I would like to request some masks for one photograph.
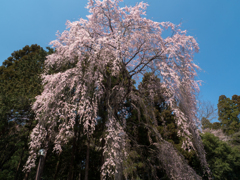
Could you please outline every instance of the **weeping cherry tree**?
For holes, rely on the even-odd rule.
[[[137,110],[146,106],[144,98],[132,88],[132,78],[137,80],[146,72],[151,72],[161,80],[161,85],[157,83],[149,83],[150,97],[154,97],[156,92],[165,89],[163,96],[165,101],[173,111],[176,117],[176,123],[179,129],[178,136],[185,137],[181,148],[196,151],[203,169],[210,178],[210,174],[201,139],[198,133],[196,125],[199,121],[196,116],[196,95],[199,90],[199,82],[194,79],[199,68],[193,61],[193,54],[199,50],[198,44],[192,36],[187,36],[186,31],[182,31],[179,25],[175,25],[169,22],[155,22],[146,18],[147,3],[140,2],[133,6],[120,7],[121,0],[88,0],[87,8],[90,14],[87,20],[83,19],[73,22],[67,21],[67,30],[58,34],[57,40],[51,42],[56,51],[52,54],[47,56],[44,73],[42,75],[44,89],[41,95],[37,96],[32,108],[36,114],[38,122],[31,135],[30,150],[30,155],[24,168],[25,172],[36,166],[37,152],[41,147],[47,149],[50,141],[55,143],[53,151],[60,154],[63,145],[67,143],[74,134],[74,126],[76,122],[84,125],[84,133],[89,139],[96,128],[98,109],[98,104],[103,95],[107,108],[106,134],[104,148],[104,162],[101,169],[102,178],[111,177],[117,178],[121,170],[122,163],[128,156],[128,135],[125,131],[127,112],[124,108],[127,97],[132,100],[132,106]],[[149,115],[153,119],[153,123],[145,124],[157,138],[155,145],[159,153],[158,157],[170,179],[201,179],[179,154],[172,144],[164,140],[156,128],[154,113],[148,111]],[[72,68],[62,71],[60,69],[70,63],[75,64]],[[111,76],[121,77],[112,87]],[[52,67],[59,72],[52,74],[47,73]],[[171,31],[171,36],[163,38],[163,33]],[[75,120],[77,115],[81,118],[79,122]],[[73,92],[67,95],[67,89]],[[102,83],[104,79],[108,82]]]

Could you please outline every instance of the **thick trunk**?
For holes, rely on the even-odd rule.
[[[90,140],[88,138],[87,145],[87,152],[86,157],[86,161],[85,165],[86,163],[85,170],[85,176],[84,180],[88,180],[89,165],[89,155],[90,147],[89,149],[90,144]]]
[[[44,169],[44,166],[46,161],[47,153],[47,149],[46,152],[44,156],[40,156],[40,158],[39,162],[36,176],[35,180],[40,180]]]

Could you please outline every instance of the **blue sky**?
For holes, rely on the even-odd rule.
[[[203,100],[212,102],[217,109],[218,97],[225,94],[228,98],[235,94],[240,95],[240,58],[239,54],[240,50],[240,0],[173,0],[145,0],[142,2],[148,2],[149,6],[147,10],[147,18],[160,22],[165,21],[169,21],[176,24],[182,23],[182,29],[188,31],[188,35],[193,36],[197,41],[201,51],[195,55],[195,62],[201,67],[203,71],[199,73],[198,79],[205,81],[200,88],[200,96]],[[0,0],[0,9],[0,64],[11,55],[13,51],[21,49],[26,45],[37,44],[43,47],[49,46],[49,42],[56,39],[56,33],[58,29],[61,33],[66,28],[65,24],[67,20],[74,21],[78,20],[80,17],[86,19],[86,15],[89,15],[88,11],[85,7],[88,0]],[[126,0],[121,4],[130,5],[134,5],[139,0]]]

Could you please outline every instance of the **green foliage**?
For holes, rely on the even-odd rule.
[[[214,130],[222,129],[223,134],[218,137],[214,136],[214,135],[207,132],[204,134],[202,134],[202,138],[205,148],[207,155],[207,160],[213,173],[214,179],[239,179],[240,175],[239,171],[240,167],[240,121],[239,117],[240,109],[240,96],[233,95],[231,99],[223,95],[219,96],[218,108],[219,122],[215,122],[211,124],[211,123],[206,121],[202,121],[204,127],[213,129],[209,132],[217,134]],[[224,135],[228,141],[226,142],[219,140],[223,138]]]
[[[239,172],[240,166],[240,151],[234,147],[233,148],[225,142],[219,140],[219,138],[210,133],[206,133],[201,135],[207,156],[207,160],[210,166],[214,179],[223,180],[235,180],[239,179],[240,175],[240,170]]]
[[[235,133],[234,133],[231,138],[232,138],[231,141],[230,140],[232,146],[236,147],[239,151],[240,153],[240,131]]]
[[[211,127],[211,128],[216,130],[221,128],[221,123],[217,122],[214,122]]]
[[[224,95],[222,95],[219,97],[218,106],[218,110],[219,120],[221,123],[221,128],[224,130],[222,131],[228,135],[234,134],[234,133],[239,131],[240,127],[240,121],[239,117],[240,111],[240,96],[234,95],[232,96],[232,100]]]
[[[129,179],[156,179],[157,176],[160,179],[168,179],[167,175],[164,169],[162,164],[158,161],[156,154],[153,153],[158,151],[156,147],[152,144],[157,142],[156,137],[152,133],[151,129],[145,124],[153,125],[154,127],[157,122],[157,130],[161,135],[163,139],[173,144],[178,151],[181,156],[187,160],[187,162],[198,174],[203,175],[202,169],[199,161],[195,151],[192,150],[188,151],[183,150],[181,147],[183,139],[178,136],[177,133],[178,128],[175,122],[175,117],[173,113],[167,104],[166,104],[162,95],[164,88],[160,91],[154,92],[158,94],[153,98],[153,101],[151,101],[149,89],[150,89],[151,83],[155,84],[160,83],[160,79],[159,79],[151,73],[145,73],[143,77],[142,81],[138,87],[139,91],[135,93],[141,93],[145,95],[145,104],[154,103],[154,112],[156,119],[156,123],[153,117],[146,117],[145,112],[149,110],[148,107],[140,108],[140,117],[138,111],[129,105],[129,111],[131,114],[127,120],[127,131],[129,136],[131,140],[131,152],[129,157],[125,163],[126,166],[125,175],[127,174]]]
[[[1,152],[0,157],[0,179],[23,179],[24,173],[22,172],[22,168],[26,160],[28,153],[28,146],[29,136],[32,129],[36,124],[34,118],[34,114],[31,110],[31,103],[35,101],[35,96],[40,94],[42,90],[41,79],[39,75],[43,72],[43,65],[46,55],[53,51],[48,47],[49,52],[47,52],[37,45],[32,45],[30,46],[26,46],[22,49],[18,51],[14,51],[8,59],[4,61],[2,66],[0,68],[0,135],[0,148]]]
[[[202,129],[205,129],[210,128],[211,129],[212,128],[212,124],[209,120],[204,117],[201,119]]]
[[[44,71],[44,62],[46,55],[53,53],[54,49],[48,48],[48,53],[36,44],[31,46],[25,46],[22,50],[16,51],[6,60],[0,68],[0,148],[1,152],[0,159],[0,179],[23,179],[25,174],[21,171],[28,157],[28,149],[29,135],[32,129],[37,123],[34,118],[34,114],[31,109],[31,104],[35,101],[35,96],[40,94],[42,90],[41,79],[39,75]],[[130,139],[129,156],[123,163],[124,167],[123,174],[130,179],[153,179],[156,177],[167,180],[168,178],[162,164],[158,160],[154,152],[158,151],[153,144],[157,142],[157,139],[150,128],[144,125],[154,126],[161,135],[163,139],[173,144],[177,151],[199,175],[203,176],[202,169],[198,158],[196,152],[192,149],[188,151],[182,149],[181,145],[184,139],[177,135],[178,128],[175,122],[175,117],[172,111],[164,100],[163,95],[165,89],[155,90],[151,86],[157,83],[161,84],[160,79],[156,77],[153,73],[145,73],[143,78],[137,90],[134,86],[135,80],[129,80],[129,75],[125,67],[122,66],[121,73],[117,76],[112,76],[111,63],[106,65],[106,72],[103,72],[105,78],[102,83],[107,88],[111,88],[121,82],[125,84],[131,83],[133,92],[144,94],[144,103],[154,105],[154,116],[145,116],[152,110],[148,106],[141,108],[137,111],[131,104],[132,100],[127,98],[126,105],[129,112],[126,124],[126,131]],[[208,119],[202,118],[202,125],[203,129],[223,129],[225,133],[233,136],[229,144],[221,141],[213,135],[206,133],[202,135],[203,142],[207,153],[207,159],[209,163],[215,179],[237,179],[240,175],[238,171],[240,168],[240,145],[239,122],[240,96],[234,95],[231,100],[224,96],[220,96],[218,105],[219,109],[219,118],[221,123],[216,122],[212,124]],[[83,179],[85,175],[86,156],[87,146],[87,135],[83,135],[83,124],[76,123],[74,130],[74,136],[66,145],[62,145],[63,151],[60,155],[52,152],[54,144],[50,141],[42,179]],[[107,120],[107,111],[105,99],[108,94],[105,94],[99,104],[98,118],[95,130],[90,139],[89,179],[94,180],[100,179],[101,167],[104,161],[103,151],[104,139],[100,141],[105,135],[105,124]],[[48,73],[50,74],[64,71],[75,66],[77,61],[59,68],[53,67]],[[29,179],[35,179],[36,167],[29,173]],[[74,94],[74,89],[65,88],[66,94],[70,96]],[[152,99],[149,89],[154,90],[156,94]],[[121,108],[118,104],[114,104],[120,112]],[[76,122],[81,121],[77,115]],[[89,66],[86,60],[85,65]],[[130,89],[125,88],[126,92]]]

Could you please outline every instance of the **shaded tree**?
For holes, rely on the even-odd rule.
[[[43,71],[43,63],[47,54],[48,55],[54,51],[48,47],[48,52],[39,46],[35,44],[36,45],[26,46],[22,50],[14,51],[8,59],[3,62],[3,64],[0,68],[0,140],[0,147],[1,151],[0,160],[0,177],[6,179],[23,179],[22,167],[26,160],[28,152],[28,142],[30,133],[32,129],[36,124],[34,117],[34,113],[31,109],[31,103],[35,100],[35,96],[41,94],[42,89],[41,80],[39,76]]]
[[[231,143],[234,147],[238,148],[238,149],[240,153],[240,131],[239,131],[235,133],[234,133],[231,138],[233,139],[231,139]]]
[[[219,140],[219,138],[210,133],[206,132],[202,136],[203,141],[205,150],[206,150],[207,156],[207,160],[210,166],[214,179],[223,180],[235,180],[239,179],[240,175],[239,169],[240,167],[240,151],[238,150],[234,147],[233,148],[225,142]]]
[[[212,128],[212,124],[207,118],[203,117],[201,121],[202,127],[203,130],[207,128],[211,128],[210,129]]]
[[[219,118],[218,118],[221,123],[221,128],[223,129],[224,133],[226,133],[229,135],[239,131],[240,125],[240,121],[239,116],[240,112],[239,105],[239,98],[237,95],[233,95],[232,99],[228,98],[224,95],[222,95],[219,97],[218,106],[218,114]]]
[[[124,172],[127,179],[169,179],[169,173],[164,166],[173,164],[170,163],[182,164],[178,168],[180,174],[184,176],[184,170],[188,171],[193,171],[193,169],[200,175],[204,174],[201,168],[200,162],[198,160],[196,152],[192,149],[185,150],[181,148],[184,139],[178,136],[178,128],[175,119],[176,117],[170,107],[165,101],[163,97],[165,91],[162,87],[160,91],[156,91],[157,94],[152,98],[150,96],[149,85],[154,84],[159,84],[161,80],[152,74],[154,73],[145,73],[142,82],[139,84],[138,89],[134,89],[135,92],[141,93],[144,97],[145,109],[141,108],[140,107],[139,112],[133,107],[134,101],[129,99],[129,116],[127,119],[127,126],[126,131],[130,140],[129,158],[124,162],[126,167]],[[174,161],[170,158],[175,154],[169,156],[166,151],[159,155],[159,149],[154,146],[157,141],[157,136],[161,136],[164,145],[167,146],[169,152],[174,151],[182,155],[179,157],[175,155],[176,160]],[[146,113],[146,111],[150,111],[150,109],[154,109],[153,114]],[[200,177],[196,173],[194,177],[188,177],[196,179]],[[156,129],[150,126],[154,124],[155,126],[154,115],[156,122]],[[167,163],[163,161],[169,161]]]

